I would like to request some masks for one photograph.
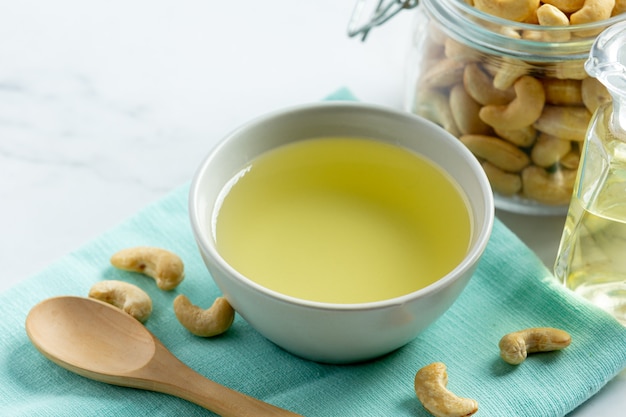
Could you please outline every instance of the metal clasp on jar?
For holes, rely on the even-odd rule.
[[[419,5],[419,0],[389,0],[391,1],[379,0],[376,1],[376,6],[369,16],[364,16],[364,12],[367,8],[366,3],[372,3],[367,0],[358,0],[356,4],[348,24],[348,36],[353,37],[361,34],[361,41],[365,40],[370,30],[375,27],[383,24],[403,10],[407,9],[411,9]]]

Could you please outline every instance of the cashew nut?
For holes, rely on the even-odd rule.
[[[419,115],[424,117],[440,125],[446,130],[456,136],[460,135],[457,127],[449,105],[449,99],[441,92],[434,90],[426,90],[417,97],[414,112]]]
[[[149,295],[138,287],[132,284],[126,282],[114,280],[99,281],[91,287],[88,296],[91,298],[97,299],[113,305],[121,309],[132,316],[140,322],[145,322],[151,314],[152,310],[152,301]]]
[[[510,26],[495,26],[494,31],[503,35],[503,36],[515,39],[521,39],[522,37],[518,30],[514,27]]]
[[[609,18],[615,5],[615,0],[585,0],[583,6],[578,10],[570,15],[570,22],[572,25],[577,24],[582,24],[604,20]]]
[[[570,15],[570,24],[574,25],[590,23],[607,19],[611,17],[612,11],[615,5],[615,0],[585,0],[582,8]],[[602,28],[596,28],[598,29],[583,30],[585,31],[580,30],[575,33],[576,36],[589,37],[599,34],[602,30]]]
[[[539,24],[545,26],[569,26],[569,21],[565,13],[561,10],[553,5],[547,4],[542,4],[537,10],[537,16]],[[568,40],[569,36],[566,38],[560,40]]]
[[[584,3],[584,0],[542,0],[543,3],[552,5],[556,7],[565,13],[571,13],[581,9]]]
[[[499,168],[511,172],[519,172],[530,163],[530,159],[527,154],[512,144],[496,137],[484,135],[475,135],[464,135],[459,138],[464,145],[475,155],[488,161]]]
[[[444,46],[444,53],[446,57],[453,59],[457,61],[466,62],[472,62],[480,60],[480,54],[477,50],[455,40],[451,38],[446,38]]]
[[[542,26],[547,26],[562,27],[569,26],[569,20],[566,14],[558,8],[549,4],[543,4],[536,10],[537,19],[537,23]],[[570,31],[559,29],[552,31],[525,31],[524,36],[525,39],[549,42],[566,42],[570,40],[571,36]]]
[[[426,72],[424,74],[422,78],[422,85],[426,88],[432,88],[449,87],[457,83],[459,79],[461,79],[464,68],[464,63],[453,59],[445,59],[440,61],[432,67]]]
[[[135,272],[142,273],[155,279],[158,287],[163,290],[173,290],[184,278],[184,265],[182,261],[176,254],[161,248],[140,246],[124,249],[116,253],[111,257],[110,261],[112,265],[120,269]]]
[[[463,75],[463,84],[468,94],[479,103],[483,105],[503,105],[512,101],[515,97],[515,93],[512,88],[506,89],[497,89],[493,84],[493,80],[489,74],[482,70],[478,64],[470,64],[465,67]]]
[[[540,24],[538,19],[537,12],[538,9],[535,9],[535,10],[528,18],[523,21],[523,23],[538,25]]]
[[[522,180],[522,194],[529,198],[541,203],[552,205],[557,205],[566,204],[570,201],[577,171],[576,170],[560,169],[553,173],[549,173],[543,168],[534,165],[530,165],[523,170],[521,174]]]
[[[615,0],[615,5],[612,11],[611,15],[613,16],[626,12],[626,0]]]
[[[588,75],[584,67],[584,60],[568,60],[559,62],[550,69],[548,69],[545,73],[558,79],[565,79],[582,80],[588,77]]]
[[[528,353],[543,352],[558,350],[562,349],[570,345],[571,341],[571,336],[566,331],[549,327],[544,327],[540,328],[531,328],[511,333],[504,336],[499,343],[500,355],[504,361],[512,365],[517,365],[523,362],[526,358]]]
[[[532,69],[530,65],[523,61],[515,58],[503,57],[499,63],[494,75],[493,84],[496,88],[504,90],[514,85],[515,82],[521,77],[530,73]]]
[[[580,162],[580,152],[577,146],[576,148],[562,157],[559,162],[563,167],[573,170],[577,170]],[[572,144],[577,144],[576,142]]]
[[[494,191],[507,196],[513,195],[519,192],[522,187],[522,182],[520,177],[518,174],[507,172],[486,161],[481,164],[489,180],[491,186]]]
[[[212,306],[205,310],[191,303],[189,299],[184,295],[180,293],[175,299],[173,304],[176,317],[183,326],[193,334],[202,337],[212,337],[226,332],[234,321],[235,311],[224,297],[217,297]]]
[[[480,118],[489,125],[499,129],[518,129],[532,124],[541,116],[545,101],[545,93],[541,82],[533,77],[529,76],[522,76],[515,82],[514,87],[516,97],[512,102],[507,105],[487,105],[482,108],[479,113]]]
[[[505,140],[511,143],[520,147],[528,147],[532,145],[535,141],[537,136],[537,132],[535,128],[531,125],[518,129],[495,129],[495,133],[500,137]]]
[[[505,54],[476,47],[472,43],[448,36],[436,19],[430,22],[420,46],[420,58],[416,66],[420,69],[414,97],[414,112],[437,123],[459,138],[480,160],[495,192],[506,196],[514,195],[545,205],[565,204],[569,202],[579,163],[581,149],[593,112],[601,105],[611,100],[611,96],[601,83],[587,74],[584,67],[585,59],[549,59],[537,61],[529,55]],[[534,45],[533,41],[554,43],[577,42],[575,36],[590,36],[581,32],[605,28],[602,21],[613,15],[626,12],[626,0],[461,0],[480,11],[506,19],[526,23],[488,27],[495,33],[512,38],[510,42]],[[576,25],[600,20],[597,25]]]
[[[531,159],[535,165],[542,167],[549,167],[560,161],[563,157],[571,151],[572,147],[570,141],[561,139],[557,137],[543,133],[538,137],[536,142],[531,151]]]
[[[546,78],[542,80],[546,98],[546,103],[554,105],[570,105],[579,106],[583,104],[582,93],[582,80],[567,79]]]
[[[505,19],[522,22],[532,17],[535,11],[539,6],[540,0],[474,0],[474,7],[482,11]]]
[[[479,118],[478,114],[481,107],[466,91],[462,84],[458,84],[450,90],[449,101],[450,109],[456,125],[461,134],[473,133],[478,134],[486,134],[491,132],[491,128]]]
[[[472,399],[458,397],[447,389],[448,377],[445,364],[438,362],[434,362],[420,369],[416,374],[414,384],[416,395],[426,410],[436,417],[455,417],[470,416],[477,412],[478,408],[478,402]]]
[[[582,101],[591,114],[596,111],[598,107],[612,100],[611,96],[606,87],[596,78],[589,77],[581,81],[581,93]]]
[[[537,130],[560,138],[561,139],[581,142],[585,139],[587,128],[591,120],[592,114],[584,107],[562,106],[545,106],[539,118],[535,121],[534,126]]]

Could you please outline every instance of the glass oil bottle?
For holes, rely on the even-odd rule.
[[[626,23],[619,23],[602,32],[592,46],[585,68],[588,73],[607,88],[610,94],[605,103],[596,110],[588,129],[583,147],[578,172],[554,269],[556,276],[569,288],[615,316],[622,324],[626,325]]]

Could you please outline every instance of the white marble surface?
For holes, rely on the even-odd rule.
[[[0,292],[20,282],[190,179],[200,160],[223,135],[252,117],[290,105],[316,101],[343,85],[364,101],[402,108],[404,91],[404,64],[411,18],[406,12],[372,33],[365,44],[346,36],[346,26],[354,4],[354,0],[301,2],[285,0],[248,1],[132,1],[84,2],[77,0],[42,2],[24,0],[5,4],[0,15],[0,249]],[[528,243],[548,265],[552,263],[564,221],[559,217],[529,217],[498,212],[498,216]],[[626,405],[626,375],[621,374],[572,416],[621,416]]]

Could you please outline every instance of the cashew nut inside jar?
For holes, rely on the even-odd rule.
[[[622,0],[592,0],[569,2],[554,0],[421,0],[416,10],[410,52],[408,59],[406,109],[439,124],[461,140],[481,162],[494,191],[496,208],[526,214],[564,214],[570,201],[586,130],[596,107],[611,98],[602,85],[586,73],[583,66],[594,40],[603,29],[626,18],[626,2]]]

